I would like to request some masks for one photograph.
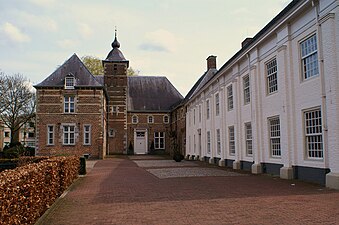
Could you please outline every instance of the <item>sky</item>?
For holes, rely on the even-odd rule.
[[[118,29],[118,39],[121,45],[120,49],[132,68],[139,71],[139,75],[160,76],[166,76],[178,90],[184,96],[206,70],[206,58],[210,55],[216,55],[218,69],[241,48],[241,42],[247,37],[252,37],[257,33],[285,7],[289,4],[291,0],[147,0],[10,0],[0,0],[0,70],[6,74],[11,75],[17,73],[22,74],[34,84],[38,84],[75,53],[80,57],[87,55],[105,59],[111,48],[111,44],[114,38],[114,28]]]

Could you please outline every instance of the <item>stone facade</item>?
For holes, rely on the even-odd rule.
[[[190,156],[198,156],[203,160],[239,169],[249,170],[253,173],[270,173],[278,175],[282,178],[289,179],[293,178],[322,184],[339,189],[339,166],[338,114],[339,110],[338,73],[338,39],[339,29],[338,20],[339,10],[335,0],[323,1],[303,1],[293,1],[276,17],[253,38],[247,39],[241,49],[212,76],[208,77],[210,68],[194,87],[193,93],[187,101],[186,140],[187,138],[186,154]]]

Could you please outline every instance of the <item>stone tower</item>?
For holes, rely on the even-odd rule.
[[[104,69],[104,83],[107,93],[108,97],[107,108],[107,154],[117,154],[126,153],[127,145],[127,75],[127,70],[129,66],[129,61],[125,59],[125,58],[121,51],[119,50],[120,44],[117,39],[117,34],[115,30],[115,38],[112,44],[112,49],[109,53],[106,59],[102,61]]]

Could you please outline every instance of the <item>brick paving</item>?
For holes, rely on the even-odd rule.
[[[339,224],[339,192],[315,185],[292,180],[284,180],[266,175],[222,176],[180,177],[161,179],[148,172],[130,159],[126,157],[98,161],[88,175],[78,179],[65,196],[57,201],[45,215],[36,224],[102,224],[153,225],[209,224],[213,225],[224,224]],[[198,163],[198,167],[227,172],[233,172],[226,169],[221,169]],[[182,167],[189,169],[197,167]]]

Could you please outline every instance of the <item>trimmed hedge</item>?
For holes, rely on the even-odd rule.
[[[79,158],[75,156],[70,157],[56,157],[44,160],[40,162],[27,165],[11,170],[7,170],[0,173],[0,224],[33,224],[54,202],[57,197],[61,195],[72,182],[77,178],[79,169]]]

